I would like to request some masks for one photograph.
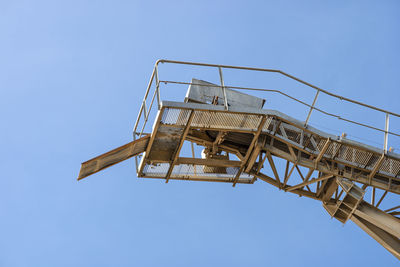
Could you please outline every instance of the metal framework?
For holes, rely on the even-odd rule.
[[[349,218],[400,260],[400,254],[400,205],[384,210],[379,209],[382,202],[389,196],[397,202],[400,191],[400,155],[387,150],[388,135],[399,136],[399,134],[389,131],[389,117],[400,115],[331,93],[278,70],[160,60],[155,64],[134,128],[134,141],[83,163],[78,180],[131,157],[135,157],[137,177],[164,179],[166,183],[171,180],[183,180],[221,182],[236,184],[252,184],[259,179],[287,192],[321,201],[323,206],[330,215],[344,224]],[[223,72],[225,68],[278,73],[317,90],[311,105],[278,90],[270,90],[229,86],[224,85]],[[314,110],[339,119],[384,133],[384,147],[380,149],[345,138],[323,132],[309,125],[310,116]],[[234,104],[234,90],[247,89],[278,93],[302,104],[308,107],[309,111],[305,123],[278,111]],[[315,106],[320,93],[377,111],[385,114],[385,129],[350,120],[327,112]],[[159,80],[158,67],[160,63],[180,64],[216,68],[220,76],[221,85],[216,85],[194,79],[190,82]],[[161,101],[160,83],[186,84],[210,90],[215,93],[212,103],[205,103]],[[156,98],[157,100],[157,114],[150,134],[144,133]],[[191,157],[183,156],[181,150],[185,143],[191,144]],[[369,203],[363,199],[367,188],[371,188],[371,199]],[[193,143],[204,148],[202,155],[196,154]],[[150,99],[150,90],[155,81],[155,88]],[[382,192],[378,198],[377,190]]]

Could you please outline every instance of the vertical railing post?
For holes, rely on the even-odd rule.
[[[148,99],[144,100],[143,99],[144,113],[144,117],[146,121],[147,118],[147,113],[146,100]]]
[[[389,124],[389,114],[387,113],[386,112],[385,125],[384,142],[384,152],[387,153],[388,141]]]
[[[146,109],[145,104],[155,75],[156,69],[154,68],[150,79],[147,87],[146,92],[141,105],[136,121],[134,126],[133,133],[133,140],[136,140],[136,135],[138,134],[137,130],[143,111],[146,113],[146,111],[143,110]],[[135,156],[136,171],[138,171],[138,163],[137,156]],[[149,115],[145,114],[145,117],[149,117],[147,116]],[[141,133],[139,137],[140,139],[141,135]]]
[[[305,122],[305,126],[307,126],[312,112],[314,108],[316,102],[319,94],[320,92],[320,90],[317,90],[317,92],[315,96],[311,107],[310,108],[310,109]]]
[[[224,81],[222,72],[222,68],[220,67],[218,67],[219,71],[220,80],[223,94],[224,98],[224,102],[225,110],[228,110],[228,104],[227,100],[226,89],[224,85]]]
[[[143,111],[144,105],[144,103],[146,100],[150,91],[155,74],[156,69],[154,68],[150,79],[147,87],[146,92],[141,105],[137,118],[135,124],[133,132],[134,138],[134,140],[136,140],[137,128]]]
[[[155,68],[155,74],[156,86],[157,100],[158,106],[158,110],[160,110],[161,106],[160,94],[159,85],[159,77],[158,70],[158,66],[156,63]]]

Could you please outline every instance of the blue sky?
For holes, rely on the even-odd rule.
[[[344,226],[329,217],[319,202],[282,192],[262,182],[234,187],[228,184],[202,183],[137,179],[132,159],[80,182],[76,181],[81,162],[130,141],[132,128],[154,63],[159,58],[281,69],[327,90],[399,113],[400,55],[400,3],[396,1],[4,1],[0,2],[0,144],[2,151],[0,158],[0,266],[264,266],[336,266],[340,264],[371,266],[395,266],[397,260],[370,237],[350,222]],[[348,107],[343,110],[357,118],[376,120],[381,128],[384,120]],[[353,137],[368,139],[380,147],[383,137],[366,136],[362,129],[351,128]],[[313,115],[312,124],[339,133],[344,130]],[[250,82],[269,88],[289,85],[276,80],[270,83],[244,76]],[[285,112],[304,121],[305,114],[290,106],[285,106]],[[165,95],[177,99],[184,97],[184,88]],[[226,84],[245,82],[228,73]],[[293,88],[305,96],[312,99],[312,92]],[[400,148],[398,140],[390,139],[388,145]],[[392,120],[391,127],[400,130],[400,121]],[[162,66],[164,74],[178,75]],[[336,111],[343,111],[340,106],[326,106]],[[280,104],[271,102],[271,106],[280,110]]]

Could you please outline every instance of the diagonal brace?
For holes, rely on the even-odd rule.
[[[179,154],[188,133],[189,132],[190,126],[194,116],[194,111],[192,110],[189,116],[187,123],[185,127],[179,144],[173,156],[173,159],[171,163],[167,173],[165,177],[166,181],[166,183],[168,183],[170,176],[175,165],[178,159]]]

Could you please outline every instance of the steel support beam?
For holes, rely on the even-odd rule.
[[[400,220],[393,216],[388,214],[365,201],[362,201],[355,211],[354,214],[366,220],[396,237],[399,239],[400,237]]]
[[[254,136],[249,147],[243,160],[242,161],[242,165],[240,168],[233,181],[233,187],[236,185],[237,181],[239,178],[245,167],[256,143],[260,135],[267,118],[266,116],[263,116],[259,125],[257,131]]]
[[[212,159],[214,158],[208,159],[193,158],[183,157],[178,157],[175,163],[177,165],[182,164],[201,165],[217,167],[240,167],[242,163],[241,161],[226,160],[220,159]]]
[[[299,188],[301,188],[307,185],[317,182],[325,180],[333,177],[333,175],[325,175],[318,178],[314,178],[308,181],[306,181],[300,184],[293,186],[292,186],[285,190],[285,191],[289,192]]]
[[[190,126],[194,116],[194,111],[192,110],[190,114],[181,137],[180,142],[176,150],[175,151],[174,155],[167,173],[165,177],[166,181],[167,184],[169,180],[169,179],[180,153],[180,151],[188,133],[190,128]]]
[[[378,161],[373,168],[371,172],[368,177],[368,183],[371,184],[372,179],[378,171],[383,162],[385,158],[385,154],[382,154],[382,155]]]
[[[400,259],[400,220],[393,216],[386,213],[364,201],[358,206],[353,215],[349,218],[355,223],[378,242],[397,258]]]

